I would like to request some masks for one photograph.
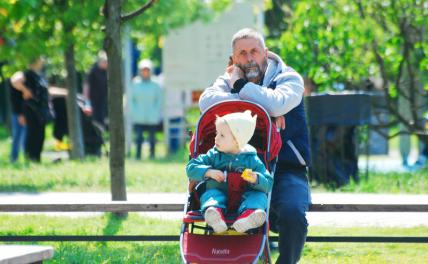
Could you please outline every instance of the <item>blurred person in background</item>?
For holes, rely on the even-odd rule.
[[[50,110],[47,86],[47,82],[43,77],[41,73],[44,65],[44,59],[41,57],[37,57],[31,60],[27,70],[16,72],[11,78],[11,86],[22,94],[23,102],[22,109],[27,127],[27,133],[25,147],[26,156],[30,161],[40,162],[45,136],[45,124],[53,118]]]
[[[130,105],[130,111],[131,121],[133,125],[133,129],[135,134],[136,154],[136,159],[141,159],[141,151],[144,140],[144,132],[148,131],[148,136],[150,147],[150,157],[152,160],[155,156],[155,143],[156,145],[155,133],[161,121],[161,113],[163,105],[163,100],[162,89],[156,82],[152,81],[151,77],[153,66],[151,60],[146,59],[139,62],[138,67],[139,71],[139,75],[133,79],[129,96],[128,101]]]
[[[27,130],[25,117],[23,111],[23,101],[24,101],[22,92],[16,89],[11,85],[10,88],[10,96],[12,111],[12,117],[11,121],[12,129],[12,143],[10,157],[10,161],[13,163],[18,160],[20,151],[25,151],[25,146],[26,132]]]
[[[97,61],[92,67],[88,75],[84,93],[85,97],[89,101],[92,108],[92,117],[94,121],[101,125],[105,128],[107,124],[106,120],[108,115],[107,108],[108,99],[107,86],[107,72],[108,62],[106,53],[100,50]]]

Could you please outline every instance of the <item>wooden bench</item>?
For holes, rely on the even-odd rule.
[[[41,263],[45,260],[49,259],[53,257],[54,251],[52,247],[48,246],[19,245],[0,245],[0,264],[18,264],[37,263]]]

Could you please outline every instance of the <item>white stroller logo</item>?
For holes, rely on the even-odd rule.
[[[212,248],[212,254],[215,255],[228,255],[230,254],[230,250],[228,249],[218,249]]]

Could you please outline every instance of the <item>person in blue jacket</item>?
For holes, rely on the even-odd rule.
[[[216,129],[215,146],[206,153],[199,156],[189,161],[186,168],[187,174],[190,180],[198,181],[207,180],[206,190],[202,195],[200,199],[201,207],[206,223],[213,228],[215,233],[220,233],[227,230],[227,226],[225,222],[223,213],[227,207],[227,185],[225,172],[243,172],[246,168],[249,176],[242,178],[249,183],[244,193],[238,210],[239,216],[232,226],[237,231],[243,233],[250,229],[262,226],[266,219],[267,194],[271,189],[273,184],[273,180],[271,175],[257,155],[255,148],[248,144],[255,130],[257,115],[251,117],[251,111],[247,111],[228,114],[221,117],[217,117],[216,123]]]
[[[159,84],[151,79],[151,75],[153,66],[151,60],[145,59],[139,62],[138,67],[140,72],[139,76],[135,77],[133,80],[128,99],[130,107],[130,115],[135,135],[136,153],[136,159],[141,159],[142,153],[142,145],[144,141],[144,132],[148,131],[148,136],[150,147],[150,157],[152,160],[155,156],[155,149],[156,141],[155,134],[158,128],[162,118],[161,116],[163,105],[163,92]]]
[[[310,152],[307,126],[303,99],[304,87],[302,77],[292,68],[284,63],[280,57],[274,53],[269,51],[265,44],[263,36],[258,32],[252,29],[244,28],[235,33],[231,40],[232,62],[224,74],[218,77],[211,86],[205,89],[199,100],[199,107],[202,112],[214,104],[227,100],[245,100],[259,104],[266,109],[269,115],[275,119],[278,127],[282,128],[280,135],[283,143],[279,154],[274,179],[269,217],[271,230],[279,233],[279,256],[276,263],[285,264],[293,264],[299,261],[306,239],[308,222],[306,216],[311,200],[310,190],[307,175],[307,168],[310,164]],[[278,125],[278,120],[286,121]]]

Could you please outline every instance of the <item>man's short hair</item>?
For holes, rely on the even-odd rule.
[[[103,50],[101,50],[98,52],[97,59],[99,62],[101,61],[104,62],[108,61],[107,53]]]
[[[232,53],[234,50],[235,44],[238,40],[243,39],[250,39],[250,38],[258,40],[262,48],[264,49],[266,48],[263,36],[257,31],[253,29],[249,28],[243,28],[234,34],[232,38]]]

